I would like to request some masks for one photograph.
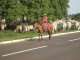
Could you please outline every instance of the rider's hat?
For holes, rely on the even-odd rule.
[[[45,12],[44,16],[47,15]]]

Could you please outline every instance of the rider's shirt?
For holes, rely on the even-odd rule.
[[[48,19],[47,16],[44,16],[42,20],[42,23],[48,23]]]
[[[44,16],[41,22],[42,22],[42,26],[44,31],[48,30],[47,29],[47,26],[48,20],[47,16]]]

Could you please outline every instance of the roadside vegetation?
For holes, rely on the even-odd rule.
[[[34,35],[34,37],[37,36],[37,32],[32,32],[34,31],[23,33],[16,33],[11,30],[6,30],[2,32],[0,30],[0,42],[3,41],[13,40],[25,38],[32,38]]]
[[[0,30],[0,42],[3,41],[15,40],[19,39],[28,38],[32,38],[38,36],[38,33],[33,31],[24,33],[16,33],[11,30],[6,30],[2,32]],[[65,30],[66,31],[62,31],[54,33],[55,34],[59,33],[72,32],[73,31],[73,32],[78,30]],[[47,35],[47,33],[43,33],[43,35]]]

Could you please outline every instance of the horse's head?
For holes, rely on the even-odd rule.
[[[36,21],[33,26],[35,27],[33,28],[37,28],[38,27],[38,23]]]

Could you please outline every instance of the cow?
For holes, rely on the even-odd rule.
[[[14,32],[18,32],[22,33],[22,26],[21,25],[17,25],[14,31]]]
[[[0,30],[3,31],[4,31],[4,30],[6,26],[5,19],[1,19],[3,20],[0,20]]]

